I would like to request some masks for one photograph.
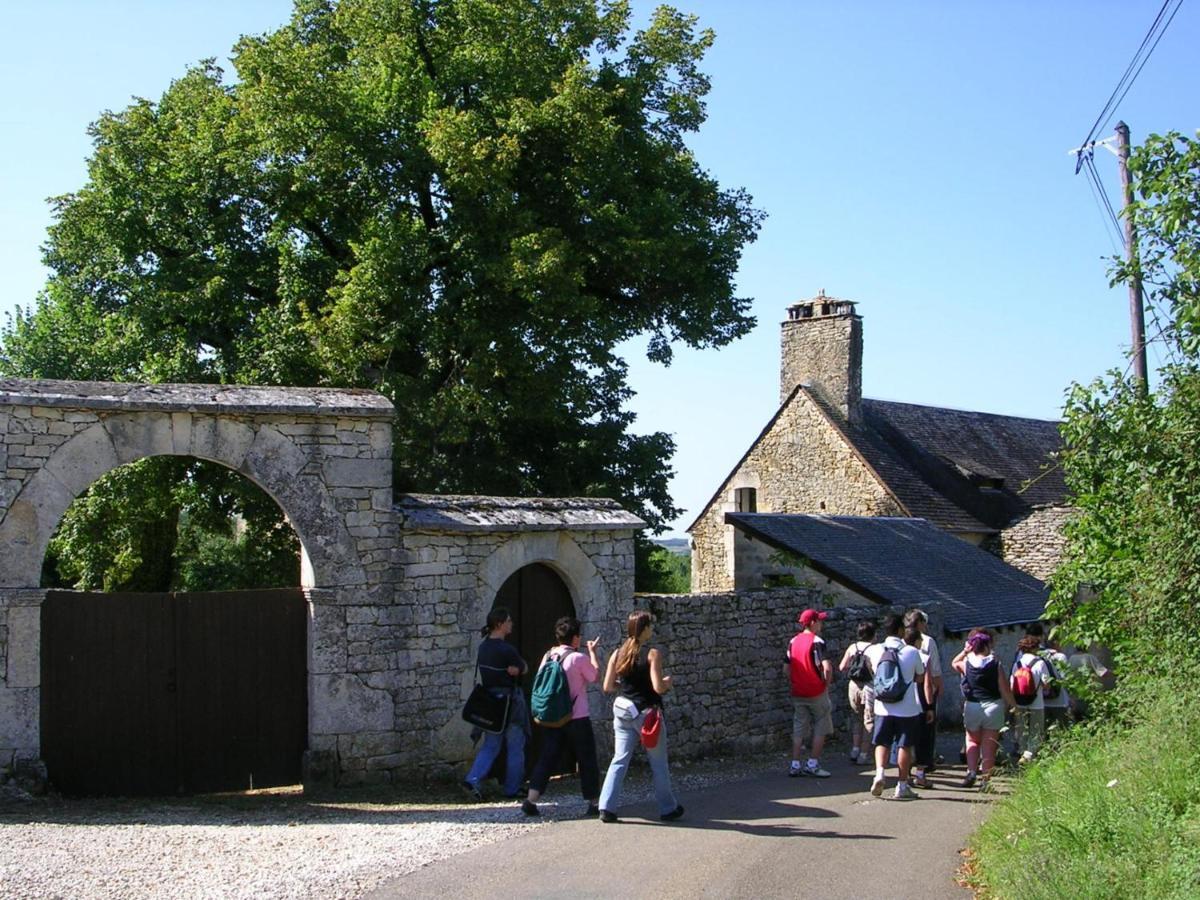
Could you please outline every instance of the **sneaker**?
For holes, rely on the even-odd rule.
[[[896,786],[894,796],[894,800],[913,800],[918,799],[918,795],[913,790],[911,786],[906,781],[899,781]]]
[[[991,780],[990,776],[981,776],[978,789],[980,793],[992,793],[994,789]]]
[[[848,759],[851,764],[856,764],[860,763],[860,757],[858,749],[855,748],[850,751]]]
[[[600,814],[600,810],[597,804],[593,803],[588,805],[586,813],[584,815],[585,818],[597,818]]]
[[[911,778],[910,782],[913,787],[924,789],[932,789],[932,784],[925,773],[915,775]]]
[[[668,813],[661,814],[659,818],[663,821],[672,821],[677,820],[683,816],[684,812],[684,807],[681,805],[677,805],[675,809]]]
[[[969,772],[962,780],[959,785],[962,788],[968,789],[973,787],[976,783],[977,777],[975,773]]]
[[[618,817],[612,812],[605,810],[599,810],[599,815],[600,821],[607,824],[616,823],[619,821]]]
[[[830,777],[830,773],[818,765],[816,766],[806,766],[804,770],[804,774],[810,777],[822,778],[826,778]]]
[[[790,767],[787,774],[791,778],[797,777],[804,774],[803,767],[797,762],[793,762]]]
[[[1026,751],[1020,755],[1019,763],[1023,765],[1027,765],[1033,761],[1034,757],[1033,753],[1030,751]]]
[[[464,779],[461,783],[462,788],[474,802],[483,802],[484,799],[481,791],[478,786]]]
[[[870,790],[871,794],[876,797],[881,797],[883,793],[885,785],[885,777],[877,774],[874,778]]]
[[[540,816],[540,810],[536,804],[527,799],[522,802],[521,807],[522,812],[527,816],[532,817]]]

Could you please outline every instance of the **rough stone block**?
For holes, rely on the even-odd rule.
[[[140,412],[136,413],[111,415],[104,420],[103,425],[111,437],[120,463],[126,463],[149,456],[170,455],[175,452],[170,415],[166,413]]]
[[[62,446],[43,466],[44,470],[53,476],[76,496],[85,490],[100,477],[121,463],[109,433],[101,425],[94,425],[77,435]]]
[[[19,756],[36,757],[39,744],[39,705],[40,691],[36,688],[7,688],[0,688],[0,748],[15,750]]]
[[[8,688],[37,688],[40,684],[40,628],[41,612],[39,607],[17,606],[8,610],[8,644],[11,649],[8,655],[6,671],[6,680]]]
[[[334,458],[326,461],[323,468],[326,483],[332,487],[384,488],[392,485],[392,465],[391,460]]]
[[[393,723],[393,703],[389,692],[369,688],[357,677],[348,673],[310,676],[310,708],[311,730],[314,734],[335,734],[344,735],[391,730]]]
[[[246,454],[255,439],[255,431],[247,425],[237,421],[204,416],[194,416],[192,420],[191,455],[210,460],[216,461],[235,469],[240,469]]]

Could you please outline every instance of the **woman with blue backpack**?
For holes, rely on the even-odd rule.
[[[586,641],[586,654],[580,650],[581,626],[577,618],[563,616],[555,624],[555,643],[542,658],[534,684],[531,703],[535,724],[544,731],[541,751],[530,778],[530,788],[521,809],[527,817],[541,815],[537,802],[545,791],[552,773],[557,769],[563,746],[569,743],[578,762],[581,792],[587,806],[586,817],[596,817],[599,813],[599,773],[594,733],[590,719],[587,686],[597,681],[599,668],[596,652],[598,638]]]

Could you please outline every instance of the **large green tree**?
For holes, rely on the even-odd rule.
[[[88,182],[58,199],[44,257],[53,274],[35,308],[6,329],[0,363],[8,374],[26,376],[362,386],[381,390],[396,404],[396,486],[406,490],[617,497],[657,526],[677,514],[667,490],[673,442],[664,432],[635,433],[621,343],[644,335],[650,358],[668,364],[674,344],[718,347],[745,333],[754,323],[732,285],[741,250],[755,237],[761,218],[744,191],[723,189],[695,160],[684,139],[704,122],[708,81],[698,67],[713,38],[690,17],[662,6],[644,30],[632,32],[628,3],[596,0],[299,0],[290,23],[266,36],[243,38],[234,50],[235,80],[209,63],[189,70],[155,102],[141,100],[94,123]]]

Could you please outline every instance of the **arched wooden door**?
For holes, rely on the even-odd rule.
[[[531,693],[533,679],[542,656],[554,643],[555,624],[560,617],[577,615],[567,585],[554,570],[544,564],[536,563],[525,566],[511,575],[500,588],[493,605],[508,607],[515,626],[508,640],[515,645],[528,666],[528,672],[521,680],[527,701]],[[541,729],[534,728],[533,736],[526,750],[526,773],[530,772],[537,759],[542,743]],[[574,761],[564,756],[561,772],[574,772]],[[503,772],[503,760],[497,760],[496,772]]]

